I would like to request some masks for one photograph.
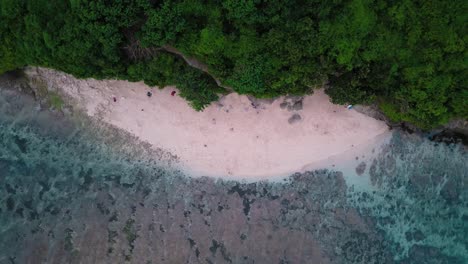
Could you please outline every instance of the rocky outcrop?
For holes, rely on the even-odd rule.
[[[218,86],[222,87],[231,92],[235,91],[230,87],[223,84],[219,79],[212,75],[209,71],[208,65],[207,65],[193,57],[189,57],[184,54],[174,47],[167,45],[161,48],[162,50],[175,54],[184,59],[187,64],[206,73],[212,77],[214,79]]]
[[[294,114],[288,119],[288,123],[290,124],[294,124],[299,122],[303,119],[302,118],[299,114],[296,113]]]
[[[303,109],[303,97],[301,96],[286,96],[280,106],[282,109],[286,109],[289,111],[299,111]]]
[[[392,122],[380,111],[376,105],[354,105],[353,108],[356,111],[363,114],[373,118],[381,121],[385,121],[387,124],[391,126]]]
[[[461,119],[455,119],[450,121],[446,124],[442,126],[433,129],[429,131],[424,131],[412,124],[407,122],[393,122],[384,115],[376,105],[357,105],[353,106],[354,110],[378,120],[385,121],[388,126],[392,128],[398,128],[403,130],[409,133],[416,133],[422,136],[436,141],[450,143],[456,143],[460,142],[468,146],[468,121]]]

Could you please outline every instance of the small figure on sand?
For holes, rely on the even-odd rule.
[[[116,102],[117,100],[117,98],[115,97],[113,97],[113,101]]]
[[[172,91],[171,94],[171,96],[175,96],[176,92],[177,91]]]
[[[152,96],[152,92],[148,91],[147,94],[148,97],[151,97]]]

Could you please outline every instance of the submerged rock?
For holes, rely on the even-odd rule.
[[[17,98],[10,97],[5,101],[15,109],[0,106],[0,196],[5,199],[0,205],[0,222],[4,228],[0,237],[0,259],[24,263],[36,262],[55,263],[184,263],[188,260],[195,263],[466,263],[466,227],[468,202],[467,183],[468,158],[462,150],[442,144],[434,145],[427,141],[401,136],[392,139],[392,146],[376,157],[366,174],[366,166],[360,164],[361,177],[350,178],[347,173],[324,170],[294,174],[282,182],[262,182],[248,183],[208,178],[191,178],[162,162],[170,153],[155,150],[112,128],[102,128],[89,121],[85,127],[53,116],[41,116],[27,104],[16,104]],[[60,134],[37,123],[38,118],[49,126],[60,127]],[[36,114],[24,115],[28,110]],[[366,177],[372,181],[366,186]]]
[[[361,162],[356,168],[355,170],[358,175],[362,175],[365,172],[366,168],[366,164],[365,162]]]

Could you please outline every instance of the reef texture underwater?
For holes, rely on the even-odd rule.
[[[383,148],[377,159],[358,168],[360,176],[344,172],[322,170],[293,175],[279,183],[260,182],[246,183],[209,178],[191,178],[176,170],[161,166],[159,159],[168,154],[151,149],[124,133],[85,118],[42,109],[33,98],[9,89],[0,89],[0,263],[261,263],[468,263],[468,157],[465,145],[436,143],[418,136],[396,131],[390,143]]]

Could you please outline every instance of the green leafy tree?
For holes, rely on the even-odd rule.
[[[360,0],[308,1],[298,0],[276,1],[246,0],[112,0],[0,0],[0,73],[32,64],[61,70],[79,77],[116,78],[134,81],[144,80],[147,84],[161,86],[176,85],[193,107],[200,110],[224,92],[208,74],[191,67],[177,55],[164,53],[166,47],[175,48],[186,56],[195,58],[206,65],[210,74],[239,93],[263,97],[272,97],[287,94],[301,95],[311,93],[313,88],[328,83],[326,91],[335,103],[377,103],[392,120],[411,122],[427,129],[444,123],[455,117],[467,118],[468,95],[466,11],[468,7],[468,1],[422,0]]]

